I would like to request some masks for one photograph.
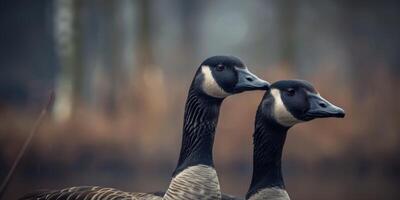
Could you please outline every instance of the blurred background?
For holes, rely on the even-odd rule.
[[[325,119],[299,125],[290,130],[284,150],[284,176],[289,194],[295,200],[316,199],[332,200],[343,199],[399,199],[400,167],[399,150],[400,140],[400,76],[400,3],[396,1],[356,1],[334,0],[329,1],[259,0],[250,1],[224,0],[215,1],[159,0],[45,0],[39,1],[1,0],[0,8],[0,181],[4,178],[52,90],[56,92],[56,99],[50,115],[45,119],[11,180],[5,199],[14,199],[27,192],[42,188],[58,188],[80,185],[97,185],[118,188],[127,191],[163,191],[167,188],[179,155],[184,104],[189,85],[196,69],[205,58],[213,55],[228,54],[240,57],[252,71],[268,81],[296,78],[310,80],[325,98],[344,108],[347,114],[345,119]],[[227,98],[222,106],[214,150],[214,158],[223,192],[244,197],[250,181],[252,166],[252,135],[255,112],[263,92],[250,92]]]

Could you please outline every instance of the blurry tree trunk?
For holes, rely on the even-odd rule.
[[[105,33],[105,42],[103,51],[103,55],[105,64],[105,72],[107,75],[108,87],[106,92],[105,101],[105,110],[108,115],[116,113],[116,101],[118,90],[118,86],[120,82],[121,78],[121,64],[120,60],[121,52],[121,45],[122,43],[120,35],[122,27],[118,26],[117,17],[118,13],[118,5],[122,1],[111,1],[105,0],[101,1],[102,9],[105,15],[104,19]]]
[[[143,69],[148,68],[152,66],[153,62],[153,53],[151,49],[150,26],[150,5],[151,1],[149,0],[138,0],[138,9],[137,9],[139,13],[138,20],[139,18],[138,25],[138,49],[137,53],[138,61],[138,66],[139,72],[145,70]]]
[[[135,113],[138,117],[136,121],[139,132],[146,133],[141,136],[139,144],[144,144],[141,149],[145,149],[148,151],[154,151],[154,149],[145,148],[153,139],[152,134],[160,131],[162,124],[160,123],[150,123],[154,121],[164,122],[165,115],[167,106],[166,91],[163,77],[163,73],[161,69],[155,65],[152,48],[151,37],[151,4],[154,1],[146,0],[139,0],[137,6],[138,6],[137,11],[139,12],[138,19],[137,46],[136,50],[137,54],[137,62],[138,66],[136,67],[135,78],[133,82],[134,86],[134,102]]]
[[[80,2],[77,0],[58,0],[54,2],[55,17],[54,24],[54,32],[57,47],[56,48],[58,53],[60,66],[60,73],[57,81],[55,109],[54,113],[57,120],[66,120],[74,113],[81,99],[82,77],[82,67],[81,63],[80,40],[79,24]]]
[[[112,30],[114,38],[109,42],[114,43],[115,53],[114,59],[116,64],[119,65],[118,72],[114,74],[116,84],[113,86],[116,91],[114,99],[116,105],[116,111],[129,111],[129,109],[125,109],[131,107],[133,102],[127,100],[132,93],[126,91],[133,89],[129,87],[129,81],[135,78],[136,63],[135,63],[138,58],[135,55],[136,35],[134,31],[137,30],[138,22],[137,23],[136,3],[131,0],[118,0],[120,1],[113,1],[116,2],[113,19],[114,27],[119,32]],[[116,42],[119,45],[115,45]]]
[[[199,8],[200,4],[196,1],[179,0],[178,2],[180,6],[181,11],[182,31],[182,39],[181,43],[182,47],[182,54],[180,59],[184,59],[184,63],[191,64],[194,60],[194,56],[198,48],[196,48],[197,44],[196,43],[198,37],[197,33],[198,33],[197,27],[199,27],[198,20],[199,12]],[[183,68],[186,70],[190,70],[190,68]]]
[[[279,31],[280,45],[281,46],[280,51],[280,62],[285,69],[290,71],[295,70],[295,49],[296,45],[295,40],[296,42],[295,33],[295,23],[296,13],[297,7],[296,9],[297,4],[295,0],[279,0],[277,4],[278,8]]]

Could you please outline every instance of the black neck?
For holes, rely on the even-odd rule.
[[[259,107],[256,118],[255,131],[253,137],[254,148],[253,157],[253,174],[251,184],[248,192],[246,196],[246,200],[254,194],[261,190],[266,188],[275,187],[284,188],[284,183],[281,168],[281,164],[282,152],[286,137],[288,128],[281,125],[276,122],[271,116],[267,116],[263,115]]]
[[[174,172],[173,176],[190,166],[201,164],[211,166],[213,166],[212,150],[214,141],[215,129],[217,125],[220,107],[223,99],[214,98],[206,95],[201,91],[193,86],[193,84],[191,85],[186,103],[184,116],[183,133],[180,155],[177,167]]]

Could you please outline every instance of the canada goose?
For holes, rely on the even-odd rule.
[[[284,183],[281,170],[281,162],[282,152],[288,130],[295,124],[312,120],[318,118],[337,117],[342,118],[346,115],[343,110],[324,99],[319,94],[310,83],[302,80],[284,80],[273,83],[270,87],[271,90],[266,92],[259,105],[256,116],[255,123],[255,128],[253,136],[254,149],[253,152],[253,173],[250,186],[245,199],[254,200],[290,200],[289,196],[285,189]]]
[[[170,184],[164,196],[162,198],[163,193],[133,193],[123,192],[115,189],[95,187],[90,186],[86,187],[75,187],[54,191],[37,192],[23,197],[22,199],[64,200],[99,199],[103,200],[120,199],[201,199],[221,199],[221,195],[218,178],[214,168],[212,151],[216,126],[218,121],[220,106],[225,97],[241,92],[253,90],[264,90],[269,88],[269,83],[259,78],[250,72],[240,59],[232,56],[215,56],[207,59],[201,64],[196,73],[190,87],[185,107],[182,143],[179,159]]]

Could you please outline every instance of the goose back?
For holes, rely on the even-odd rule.
[[[133,193],[125,192],[112,188],[105,188],[94,186],[82,186],[78,187],[73,187],[67,188],[60,190],[47,190],[39,191],[28,194],[18,200],[80,200],[161,200],[162,196],[157,193]]]

